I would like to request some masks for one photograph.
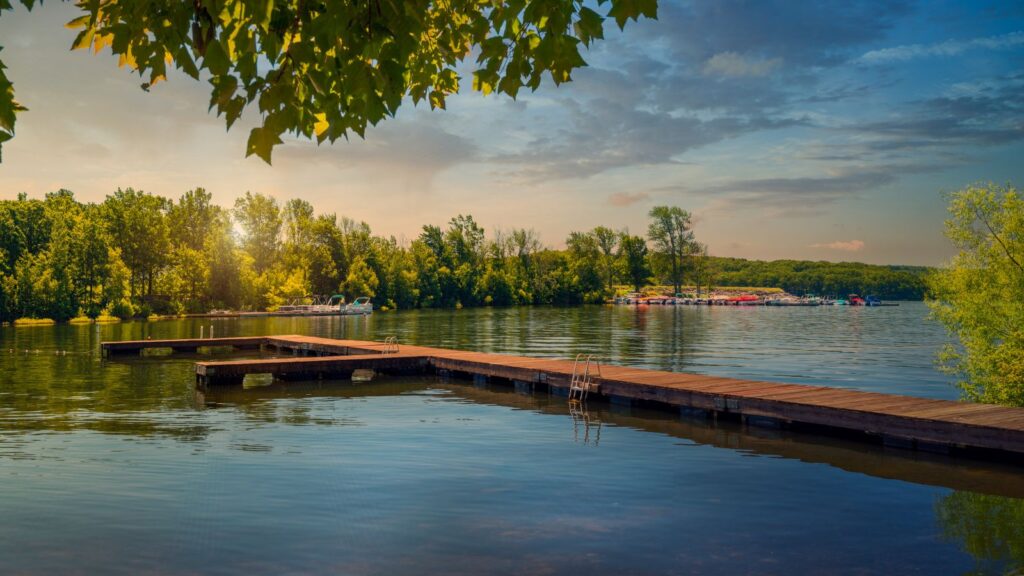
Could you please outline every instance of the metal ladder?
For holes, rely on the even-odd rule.
[[[390,336],[385,339],[382,354],[391,354],[399,352],[399,347],[398,343],[397,336]]]
[[[600,360],[596,355],[590,354],[580,353],[576,355],[569,393],[569,401],[575,401],[584,402],[591,390],[596,388],[591,371],[592,364],[596,369],[597,378],[601,378]]]

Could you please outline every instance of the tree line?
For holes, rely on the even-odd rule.
[[[759,261],[734,258],[709,257],[706,265],[715,270],[715,281],[718,286],[767,286],[781,288],[787,292],[799,295],[846,296],[852,293],[863,295],[876,295],[881,298],[895,300],[922,300],[925,294],[928,276],[934,269],[920,266],[894,266],[872,265],[854,262],[798,261],[794,260]]]
[[[268,309],[310,294],[371,296],[379,307],[412,308],[539,304],[569,305],[604,301],[624,285],[637,291],[650,284],[665,284],[677,293],[695,285],[702,290],[728,285],[781,286],[791,291],[873,291],[884,297],[921,297],[916,273],[877,266],[779,261],[770,263],[710,257],[694,236],[689,213],[677,207],[654,207],[646,237],[602,226],[569,234],[563,251],[545,247],[533,229],[496,230],[490,237],[471,215],[456,215],[444,226],[427,224],[410,243],[373,234],[368,224],[332,214],[316,214],[311,203],[297,198],[281,204],[269,195],[246,193],[229,209],[214,204],[210,193],[199,187],[174,200],[128,188],[118,190],[99,203],[82,203],[66,190],[50,193],[40,200],[21,195],[15,200],[0,201],[0,320],[33,317],[62,320],[81,315],[94,317],[102,313],[123,317],[208,311],[212,309]]]

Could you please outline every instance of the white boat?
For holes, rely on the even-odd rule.
[[[370,297],[364,297],[357,297],[351,304],[341,306],[340,313],[346,315],[360,315],[371,314],[373,310],[373,306]]]

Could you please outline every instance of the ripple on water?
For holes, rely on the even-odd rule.
[[[0,328],[0,350],[42,350],[40,354],[0,354],[0,573],[252,573],[452,574],[795,573],[874,574],[1006,571],[1024,560],[999,554],[1014,547],[971,548],[971,543],[1001,537],[987,526],[1018,526],[1024,518],[1019,499],[1006,495],[1020,476],[1005,469],[895,453],[835,440],[680,418],[676,414],[594,403],[586,410],[569,409],[564,399],[428,379],[376,380],[368,384],[251,382],[252,388],[196,396],[191,355],[99,361],[95,353],[101,339],[188,338],[213,321],[222,336],[294,333],[376,340],[395,334],[406,343],[549,357],[596,353],[617,364],[941,397],[954,396],[947,379],[933,369],[933,356],[945,335],[926,320],[923,305],[881,309],[523,308],[383,313],[367,318],[276,318],[126,323],[83,331],[63,326],[29,332]]]

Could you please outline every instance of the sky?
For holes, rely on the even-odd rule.
[[[471,214],[486,229],[534,228],[546,246],[561,248],[568,233],[601,225],[643,234],[653,205],[676,205],[693,213],[695,233],[713,255],[765,259],[786,258],[938,266],[954,254],[942,231],[948,193],[976,181],[1024,183],[1024,3],[1011,1],[835,2],[724,0],[691,2],[661,0],[658,19],[629,24],[623,32],[609,21],[605,38],[583,54],[590,66],[574,73],[574,81],[555,88],[550,82],[515,99],[470,91],[472,65],[463,66],[463,89],[442,112],[410,104],[360,138],[320,146],[294,137],[275,149],[273,167],[245,154],[246,138],[257,117],[252,109],[229,131],[208,108],[209,86],[176,72],[149,92],[108,53],[68,51],[75,33],[62,25],[77,14],[72,5],[53,2],[29,12],[19,8],[0,17],[0,46],[19,101],[31,110],[19,116],[16,138],[4,145],[0,171],[0,199],[69,188],[81,201],[100,201],[118,188],[131,187],[174,198],[194,187],[205,187],[223,207],[248,191],[310,201],[317,211],[366,221],[376,233],[411,241],[425,224],[443,225],[456,214]]]

